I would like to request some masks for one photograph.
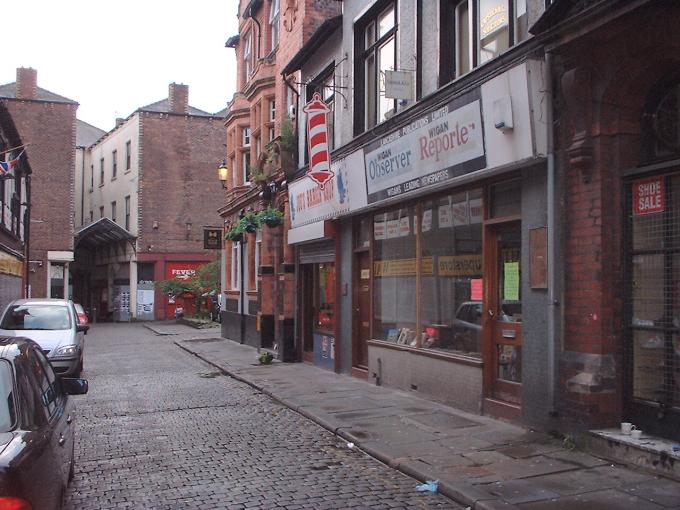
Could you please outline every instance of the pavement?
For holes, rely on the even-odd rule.
[[[249,385],[322,426],[344,440],[349,448],[358,448],[386,464],[422,482],[436,480],[440,493],[471,509],[562,509],[566,510],[629,509],[641,510],[680,509],[680,483],[628,466],[597,457],[568,443],[545,434],[484,416],[467,413],[407,392],[375,385],[348,375],[337,374],[306,363],[284,363],[276,361],[269,365],[259,365],[256,349],[221,337],[219,328],[196,330],[196,337],[186,339],[186,326],[165,322],[145,325],[159,335],[183,335],[175,344],[232,377]]]

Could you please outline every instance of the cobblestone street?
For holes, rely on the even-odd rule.
[[[85,376],[90,382],[89,394],[78,398],[78,434],[76,475],[69,490],[67,509],[130,509],[307,508],[461,508],[445,497],[416,491],[417,482],[363,454],[322,428],[246,385],[225,376],[178,348],[173,342],[179,336],[158,336],[140,325],[114,324],[95,324],[86,338]],[[216,331],[196,331],[193,337],[216,337]]]

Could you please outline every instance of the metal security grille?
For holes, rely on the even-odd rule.
[[[627,188],[627,261],[626,276],[628,293],[626,374],[627,378],[627,407],[634,417],[636,411],[646,419],[652,419],[668,423],[673,421],[672,416],[678,417],[680,412],[680,175],[665,175],[632,181]],[[656,412],[650,413],[650,405],[656,408]]]

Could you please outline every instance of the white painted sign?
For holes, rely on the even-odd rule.
[[[368,204],[442,182],[486,166],[480,99],[461,105],[453,102],[370,144],[364,149]]]
[[[384,72],[385,97],[389,98],[410,100],[413,99],[413,71],[404,71],[388,70]]]

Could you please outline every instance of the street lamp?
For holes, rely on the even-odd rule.
[[[229,175],[229,170],[226,164],[225,160],[222,160],[220,167],[218,169],[218,177],[221,182],[223,189],[227,189],[227,182]]]

